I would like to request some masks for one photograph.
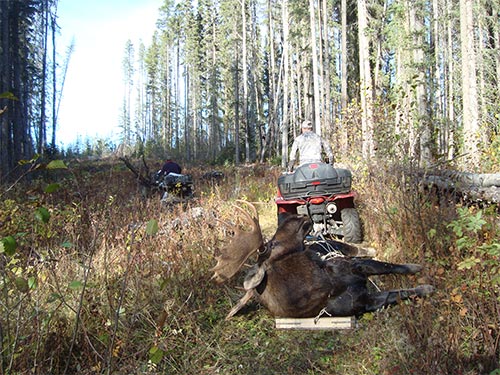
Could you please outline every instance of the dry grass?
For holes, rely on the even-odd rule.
[[[43,192],[50,175],[19,188],[1,203],[1,237],[14,236],[18,245],[15,255],[0,254],[1,275],[0,320],[2,374],[235,374],[493,374],[499,363],[499,292],[492,268],[485,269],[477,265],[465,271],[457,266],[472,253],[487,259],[487,253],[477,253],[480,243],[498,243],[498,228],[491,223],[498,218],[494,211],[484,217],[489,222],[474,238],[474,246],[457,251],[457,241],[447,224],[457,219],[455,206],[439,205],[407,183],[403,174],[384,170],[356,171],[360,210],[369,242],[378,249],[380,258],[393,261],[419,262],[425,265],[425,271],[417,277],[405,278],[388,277],[375,280],[382,288],[408,286],[423,282],[434,284],[438,289],[434,297],[363,316],[356,330],[348,332],[291,332],[274,330],[272,318],[255,304],[227,323],[223,318],[240,294],[241,278],[219,287],[210,280],[214,254],[228,239],[231,231],[214,218],[229,222],[235,221],[233,203],[237,198],[256,202],[265,236],[270,239],[276,227],[276,210],[273,202],[279,170],[264,166],[225,168],[226,179],[217,185],[202,180],[203,169],[190,168],[195,181],[197,199],[186,207],[165,208],[157,197],[143,198],[128,171],[119,164],[80,166],[57,178],[63,187],[51,195]],[[46,207],[52,215],[46,223],[37,220],[33,214],[38,207]],[[159,231],[151,230],[151,223],[157,223]]]

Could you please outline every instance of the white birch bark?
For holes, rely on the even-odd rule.
[[[358,30],[359,52],[360,76],[360,98],[362,114],[362,155],[367,160],[374,156],[373,122],[372,93],[372,87],[370,67],[369,56],[369,42],[366,34],[368,17],[366,5],[366,0],[357,0],[358,10]]]
[[[479,136],[478,102],[477,91],[476,62],[476,55],[474,41],[474,25],[473,10],[474,0],[460,0],[460,31],[462,59],[461,68],[462,66],[463,126],[464,152],[466,155],[464,167],[476,169],[479,164],[478,144]]]
[[[314,103],[314,114],[315,132],[319,135],[321,135],[321,118],[320,105],[321,101],[320,92],[320,85],[318,63],[318,54],[317,39],[315,15],[315,0],[309,0],[309,5],[311,36],[312,59],[313,73],[312,71],[313,79]]]

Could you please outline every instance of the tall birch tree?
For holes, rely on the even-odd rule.
[[[133,85],[135,68],[134,67],[134,47],[132,41],[128,40],[126,43],[124,57],[122,61],[122,67],[124,75],[124,93],[122,109],[121,126],[123,130],[122,137],[122,142],[127,146],[132,145],[132,131],[131,127],[132,117],[131,112],[132,90]]]
[[[314,95],[313,99],[314,107],[314,114],[315,132],[321,136],[322,131],[321,120],[321,106],[320,83],[319,66],[318,57],[317,34],[317,27],[316,23],[315,10],[316,6],[315,4],[315,0],[309,0],[310,32],[311,30],[311,49],[312,67],[313,89]]]
[[[370,57],[369,53],[370,49],[368,34],[368,17],[366,0],[357,0],[358,12],[358,30],[360,82],[361,124],[362,122],[362,155],[367,160],[374,156],[375,149],[374,145],[373,124],[373,103],[372,82],[370,66]]]
[[[479,120],[477,90],[476,63],[476,48],[474,40],[474,0],[460,0],[460,30],[462,61],[462,96],[463,124],[464,152],[466,155],[466,161],[465,166],[474,169],[479,166],[479,151],[478,147],[479,135]]]
[[[282,168],[286,168],[288,164],[289,128],[289,94],[290,74],[289,37],[289,14],[287,2],[282,2],[282,19],[283,41],[283,68],[284,72],[283,85],[283,118],[281,123],[282,145]]]

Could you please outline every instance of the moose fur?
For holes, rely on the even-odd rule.
[[[243,212],[247,223],[252,226],[251,232],[237,233],[230,245],[217,258],[218,262],[213,269],[216,280],[221,283],[235,274],[252,253],[258,252],[257,262],[249,271],[244,281],[245,295],[229,313],[227,319],[237,313],[252,297],[268,309],[273,316],[301,318],[315,317],[323,313],[333,316],[358,316],[396,303],[401,300],[416,297],[425,297],[433,292],[432,285],[421,285],[416,288],[375,292],[370,291],[368,287],[369,277],[373,275],[392,274],[410,275],[418,272],[423,268],[416,264],[393,264],[355,256],[345,256],[323,259],[313,246],[306,246],[304,241],[312,226],[311,220],[304,216],[290,214],[279,226],[272,239],[264,245],[255,208],[253,217],[238,207]],[[352,255],[356,252],[352,246],[345,244],[342,248],[342,252]]]

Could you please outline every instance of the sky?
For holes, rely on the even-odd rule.
[[[59,63],[62,67],[66,55],[66,51],[73,37],[75,42],[74,50],[70,58],[62,95],[58,117],[57,143],[65,147],[76,142],[78,137],[83,141],[87,138],[99,137],[109,139],[115,143],[119,142],[119,121],[124,92],[122,63],[126,43],[129,38],[137,49],[141,39],[147,47],[150,43],[163,0],[58,0],[58,23],[61,29],[58,43]]]

